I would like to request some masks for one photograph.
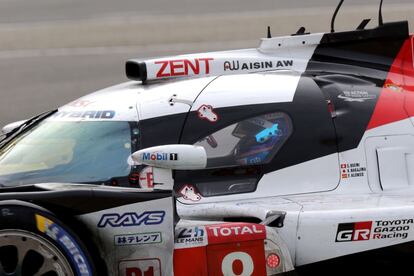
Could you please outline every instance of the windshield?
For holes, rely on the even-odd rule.
[[[0,151],[0,183],[6,186],[13,186],[22,184],[54,182],[91,183],[104,184],[109,181],[113,183],[127,177],[131,172],[131,167],[127,162],[128,156],[138,149],[139,130],[136,122],[114,121],[65,121],[45,120],[6,144]]]

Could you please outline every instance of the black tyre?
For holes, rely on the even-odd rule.
[[[75,233],[69,229],[52,214],[40,208],[27,206],[15,205],[0,205],[0,275],[42,275],[46,276],[61,275],[95,275],[95,268],[91,258],[83,244]]]

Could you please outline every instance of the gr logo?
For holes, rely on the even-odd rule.
[[[369,240],[372,226],[372,221],[366,221],[364,222],[346,223],[338,224],[338,228],[336,238],[336,242],[345,242],[358,241]]]

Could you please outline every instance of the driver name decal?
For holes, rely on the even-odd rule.
[[[340,165],[341,169],[341,179],[345,179],[359,177],[364,177],[365,175],[366,169],[367,168],[360,165],[362,164],[358,163],[344,163]]]

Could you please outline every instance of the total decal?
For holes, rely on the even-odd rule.
[[[147,211],[142,213],[130,212],[121,214],[115,213],[103,214],[100,219],[97,225],[99,228],[112,227],[125,227],[147,225],[158,225],[163,223],[165,216],[165,211]]]
[[[199,54],[187,55],[148,60],[130,60],[129,63],[134,64],[140,68],[140,75],[133,78],[144,81],[149,80],[164,79],[180,77],[189,77],[215,75],[232,74],[244,72],[255,72],[268,70],[289,69],[294,69],[294,60],[289,58],[277,57],[270,57],[255,50],[247,50],[243,53],[219,52],[204,54]]]
[[[338,227],[335,242],[347,242],[366,241],[371,240],[394,239],[407,239],[409,232],[412,227],[414,223],[414,219],[398,219],[396,220],[387,220],[369,221],[346,223],[342,223],[338,224]]]
[[[224,240],[228,241],[229,239],[237,241],[256,240],[262,240],[266,239],[266,233],[265,226],[260,224],[238,223],[233,223],[231,224],[224,224],[210,225],[206,226],[208,236],[209,244],[220,243],[224,241]]]
[[[38,230],[48,236],[62,246],[67,254],[69,255],[75,265],[76,275],[92,275],[92,271],[87,261],[86,257],[79,246],[74,238],[65,230],[61,226],[47,218],[39,214],[35,214],[36,224]]]

